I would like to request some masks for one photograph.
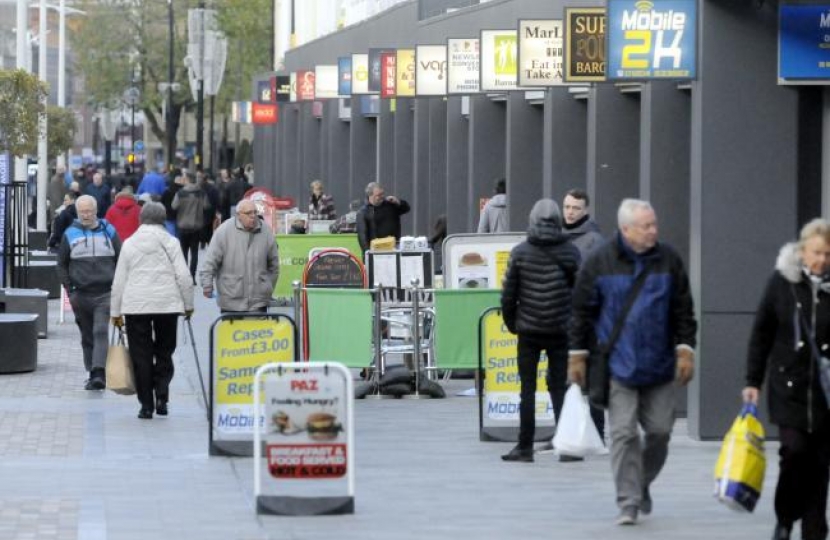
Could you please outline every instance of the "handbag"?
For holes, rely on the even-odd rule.
[[[106,362],[106,387],[116,393],[122,395],[132,395],[136,393],[133,366],[126,343],[124,330],[118,327],[116,332],[113,332],[108,350]]]
[[[608,341],[604,344],[598,344],[592,351],[589,357],[588,368],[588,394],[590,404],[596,408],[607,409],[609,401],[610,387],[610,369],[609,362],[611,353],[620,335],[628,314],[644,284],[647,276],[652,268],[648,264],[636,279],[628,293],[624,304],[616,320]]]
[[[806,317],[802,311],[797,307],[803,324],[808,337],[808,341],[810,345],[812,354],[817,363],[820,383],[829,409],[830,407],[830,359],[821,354],[818,348],[813,331],[813,330],[807,322]]]
[[[762,492],[766,466],[764,442],[765,434],[763,426],[758,418],[757,406],[748,402],[742,409],[724,438],[714,472],[716,498],[733,510],[751,512],[753,511]]]

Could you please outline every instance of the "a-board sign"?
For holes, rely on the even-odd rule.
[[[257,413],[266,419],[255,432],[254,476],[257,513],[291,515],[345,514],[354,512],[354,490],[353,395],[351,374],[344,365],[331,362],[304,362],[287,364],[268,364],[260,367],[255,376],[257,392]]]
[[[517,441],[519,429],[519,411],[521,383],[519,378],[517,351],[518,337],[507,329],[500,309],[492,308],[483,313],[480,322],[480,331],[479,368],[482,372],[483,390],[479,395],[480,441]],[[550,440],[555,432],[555,419],[546,381],[548,362],[547,356],[543,354],[538,364],[535,406],[536,420],[535,441]]]
[[[285,314],[224,314],[214,322],[211,329],[210,340],[210,399],[211,417],[209,454],[217,455],[252,456],[255,425],[264,421],[254,414],[254,374],[260,366],[268,363],[296,361],[297,336],[294,321]]]
[[[309,287],[354,288],[360,288],[365,287],[365,272],[362,264],[356,257],[346,250],[325,250],[318,253],[309,260],[304,271],[303,285]]]

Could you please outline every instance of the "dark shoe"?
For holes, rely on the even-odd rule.
[[[622,526],[635,525],[637,521],[638,513],[638,508],[635,506],[629,506],[622,508],[616,520],[616,524]]]
[[[85,386],[86,390],[103,390],[106,388],[105,375],[105,371],[100,368],[96,368],[91,371],[91,375]]]
[[[775,527],[772,538],[772,540],[790,540],[791,536],[791,527],[786,526],[778,522]]]
[[[138,414],[138,418],[141,419],[152,419],[153,415],[153,413],[152,409],[148,408],[141,408]]]
[[[161,416],[168,416],[168,411],[167,404],[166,400],[157,399],[156,404],[156,413]]]
[[[520,462],[534,462],[533,452],[532,448],[526,449],[516,446],[510,452],[506,454],[501,456],[503,461]]]
[[[652,499],[650,495],[649,487],[647,486],[643,489],[639,511],[644,515],[648,515],[652,512],[653,504]]]
[[[575,456],[567,455],[563,454],[558,457],[558,461],[561,462],[575,462],[584,461],[584,458],[579,456]]]

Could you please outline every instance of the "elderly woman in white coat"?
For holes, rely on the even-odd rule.
[[[125,321],[129,348],[134,367],[137,396],[142,406],[137,418],[152,419],[154,409],[158,415],[168,415],[169,385],[174,374],[173,355],[177,341],[177,320],[180,313],[189,318],[193,310],[193,282],[177,239],[170,235],[165,228],[166,210],[160,203],[147,202],[140,212],[140,227],[123,245],[112,284],[111,303],[111,317],[114,325],[120,327]]]

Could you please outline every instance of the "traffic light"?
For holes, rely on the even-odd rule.
[[[127,162],[130,164],[134,164],[135,162],[135,154],[133,153],[129,153],[127,156]]]

